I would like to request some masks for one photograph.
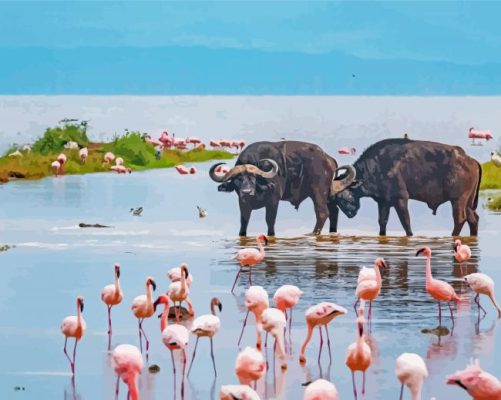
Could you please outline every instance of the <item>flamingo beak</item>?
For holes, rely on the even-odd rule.
[[[219,302],[218,305],[219,312],[223,311],[222,310],[222,303]]]
[[[115,271],[118,279],[119,277],[120,279],[120,267],[118,266],[115,267]]]
[[[266,246],[268,245],[268,238],[264,235],[263,234],[262,238]]]
[[[359,336],[362,337],[364,332],[363,323],[364,322],[359,322],[358,324]]]
[[[422,248],[417,251],[415,256],[417,256],[424,252],[425,250],[425,248]]]
[[[154,307],[154,312],[156,312],[157,307],[160,302],[159,299],[160,301],[159,297],[158,299],[156,299],[153,305]],[[160,318],[160,314],[158,317]]]
[[[154,292],[156,289],[156,284],[154,280],[152,279],[150,279],[150,283],[153,289]]]
[[[82,299],[80,302],[80,309],[82,313],[84,309],[84,303]]]

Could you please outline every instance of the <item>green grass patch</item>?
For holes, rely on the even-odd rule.
[[[493,211],[501,211],[501,196],[495,196],[497,197],[492,197],[488,198],[488,200],[486,204],[487,208]]]
[[[481,190],[490,189],[501,189],[501,168],[497,167],[490,161],[482,164],[482,176],[480,188]]]

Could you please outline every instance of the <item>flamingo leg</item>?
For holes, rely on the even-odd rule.
[[[481,306],[480,301],[479,295],[478,293],[475,297],[475,302],[477,303],[478,307],[479,314],[480,314],[480,310],[482,310],[484,314],[485,317],[486,313],[485,309]]]
[[[179,317],[180,318],[179,314],[181,303],[179,303],[179,306],[176,306],[176,302],[174,302],[174,307],[175,313],[176,323],[179,323],[180,321]]]
[[[112,336],[111,335],[112,333],[112,329],[111,314],[111,307],[112,306],[108,305],[108,335]]]
[[[268,333],[269,332],[266,332],[265,337],[265,348],[267,348]]]
[[[74,376],[75,371],[76,353],[77,346],[78,342],[78,340],[79,339],[75,338],[75,342],[73,351],[73,355],[72,372]]]
[[[242,339],[244,330],[246,326],[247,320],[249,315],[249,311],[248,310],[242,327],[242,328],[240,336],[238,342],[238,346],[240,346],[241,340]]]
[[[402,382],[401,387],[400,396],[399,400],[402,400],[403,398],[403,394],[404,386]]]
[[[213,339],[211,336],[210,341],[211,351],[211,355],[215,377],[217,377],[217,373],[215,361],[213,346]]]
[[[439,312],[439,326],[441,326],[441,304],[439,300],[438,304]]]
[[[118,400],[119,394],[119,389],[120,379],[120,375],[117,375],[116,388],[115,390],[116,400]]]
[[[353,370],[352,373],[352,382],[354,397],[355,400],[357,400],[357,393],[355,379],[355,374]]]
[[[199,339],[198,335],[196,341],[195,346],[193,352],[192,357],[188,371],[188,376],[190,375],[191,369],[193,365],[194,360],[196,355],[196,352],[199,340]]]
[[[354,304],[354,308],[355,314],[358,314],[358,310],[357,310],[360,299],[357,298],[356,302]]]
[[[289,321],[289,341],[291,347],[292,345],[291,333],[292,327],[292,320],[293,310],[292,306],[290,310]]]
[[[249,270],[249,285],[252,286],[252,268],[250,265]]]
[[[174,384],[173,389],[174,387],[174,400],[176,397],[176,371],[175,362],[173,354],[173,350],[170,350],[172,363],[173,372]]]
[[[362,391],[362,395],[365,395],[365,389],[366,375],[364,370],[363,372],[363,380]]]
[[[145,339],[146,349],[146,353],[148,353],[149,347],[149,341],[145,332],[142,326],[142,324],[144,320],[144,317],[141,321],[140,328]]]
[[[323,346],[323,338],[321,326],[319,326],[320,342],[319,353],[318,358],[318,362],[320,365],[321,353]]]
[[[370,301],[369,304],[369,309],[368,316],[369,324],[372,325],[372,301]]]
[[[241,267],[240,267],[234,281],[231,291],[231,293],[233,293],[235,286],[237,282],[238,278],[240,275],[241,271]]]
[[[142,342],[141,324],[141,319],[138,318],[138,328],[140,344],[140,348],[141,354],[143,353]]]
[[[331,353],[330,339],[328,331],[327,325],[326,323],[325,328],[327,339],[328,348],[329,354],[329,359],[330,363],[332,362]]]
[[[449,301],[448,305],[450,310],[450,312],[452,323],[452,329],[454,328],[455,324],[455,323],[452,307]]]
[[[184,389],[185,373],[187,361],[186,351],[183,347],[182,353],[183,351],[183,365],[182,374],[181,393],[181,398],[184,399]]]
[[[66,356],[69,362],[71,367],[72,367],[72,361],[67,352],[67,342],[68,338],[66,336],[65,340],[64,349],[64,353]]]

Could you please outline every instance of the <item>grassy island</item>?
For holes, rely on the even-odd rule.
[[[490,161],[482,164],[482,177],[480,189],[482,190],[489,189],[501,189],[501,168],[496,166]]]
[[[168,168],[183,163],[201,162],[218,159],[230,159],[235,156],[227,151],[209,150],[200,147],[186,151],[165,149],[160,154],[156,154],[155,148],[144,140],[143,135],[138,132],[128,132],[120,136],[115,136],[111,142],[105,143],[99,143],[91,142],[87,136],[85,124],[67,123],[61,126],[48,128],[42,136],[34,142],[31,148],[12,146],[0,159],[0,182],[6,182],[11,179],[38,179],[52,175],[51,164],[61,152],[67,156],[67,161],[64,167],[66,174],[80,174],[110,171],[110,165],[103,163],[103,157],[106,152],[112,152],[118,157],[122,157],[125,165],[134,171],[158,168]],[[80,161],[78,148],[72,149],[64,148],[68,142],[76,142],[79,148],[88,147],[89,154],[85,164]]]

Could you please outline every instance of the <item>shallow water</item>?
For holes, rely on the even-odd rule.
[[[159,294],[168,287],[166,270],[187,261],[194,278],[191,295],[197,315],[208,313],[210,297],[218,296],[223,303],[222,328],[214,341],[219,376],[214,381],[207,340],[201,340],[192,372],[185,388],[185,399],[215,399],[221,384],[237,383],[233,368],[238,349],[237,342],[245,312],[243,300],[248,274],[243,273],[233,296],[229,291],[238,268],[231,257],[241,245],[256,245],[252,238],[245,244],[237,238],[239,216],[236,195],[217,192],[216,185],[207,178],[208,164],[202,164],[196,176],[180,176],[173,170],[156,170],[124,176],[105,174],[51,178],[33,182],[13,182],[0,187],[0,242],[16,246],[0,255],[2,278],[0,282],[0,399],[113,399],[115,379],[108,364],[106,308],[99,299],[100,288],[113,281],[113,262],[122,264],[121,284],[125,295],[123,303],[113,309],[113,344],[126,343],[138,344],[137,324],[129,309],[134,297],[144,292],[144,279],[149,274],[156,279]],[[416,352],[425,358],[430,374],[424,389],[424,399],[468,399],[461,389],[444,385],[445,375],[465,366],[471,357],[479,357],[482,367],[501,378],[500,349],[497,345],[501,339],[494,307],[485,299],[481,300],[489,315],[477,325],[477,314],[452,255],[452,223],[450,206],[443,205],[434,218],[424,204],[412,203],[411,215],[415,237],[406,239],[395,215],[391,214],[388,238],[378,238],[376,206],[371,200],[363,200],[361,214],[353,220],[340,217],[340,236],[306,236],[315,223],[312,207],[308,201],[297,212],[287,203],[281,203],[276,237],[267,248],[266,262],[252,272],[253,283],[264,286],[272,298],[274,290],[283,284],[296,284],[305,292],[294,313],[292,354],[287,372],[283,375],[277,365],[273,374],[271,344],[268,350],[270,370],[257,386],[262,398],[301,399],[304,382],[323,376],[335,383],[343,399],[352,398],[351,376],[344,364],[346,347],[355,339],[353,304],[356,279],[360,265],[370,265],[378,255],[389,261],[390,269],[384,272],[382,293],[374,304],[371,343],[375,357],[367,375],[367,399],[398,398],[399,385],[394,375],[394,360],[401,352]],[[440,337],[420,331],[438,326],[437,305],[425,292],[425,258],[415,258],[415,250],[427,244],[433,249],[432,265],[434,276],[452,283],[464,299],[460,306],[453,334]],[[334,320],[329,326],[332,345],[332,365],[324,346],[320,366],[317,361],[319,341],[317,332],[307,351],[308,362],[304,369],[298,365],[298,352],[306,331],[303,314],[308,307],[320,301],[333,301],[348,308],[349,314]],[[489,274],[497,282],[501,281],[499,266],[500,216],[478,208],[481,217],[479,238],[465,238],[474,254],[467,267],[469,272],[480,271]],[[161,342],[158,318],[145,321],[145,329],[151,341],[149,364],[158,364],[162,370],[157,374],[143,373],[140,380],[142,399],[174,399],[170,354]],[[85,296],[85,316],[88,331],[79,345],[76,382],[73,389],[59,327],[64,316],[74,314],[77,294]],[[264,214],[260,211],[254,214],[248,230],[253,234],[265,229]],[[242,347],[255,343],[255,328],[251,317],[242,341]],[[78,222],[108,224],[110,229],[79,229]],[[133,217],[128,210],[136,206],[144,206],[143,217]],[[196,205],[206,208],[210,216],[199,220]],[[444,306],[442,324],[451,329],[448,309]],[[126,389],[121,385],[121,398],[125,398]]]

